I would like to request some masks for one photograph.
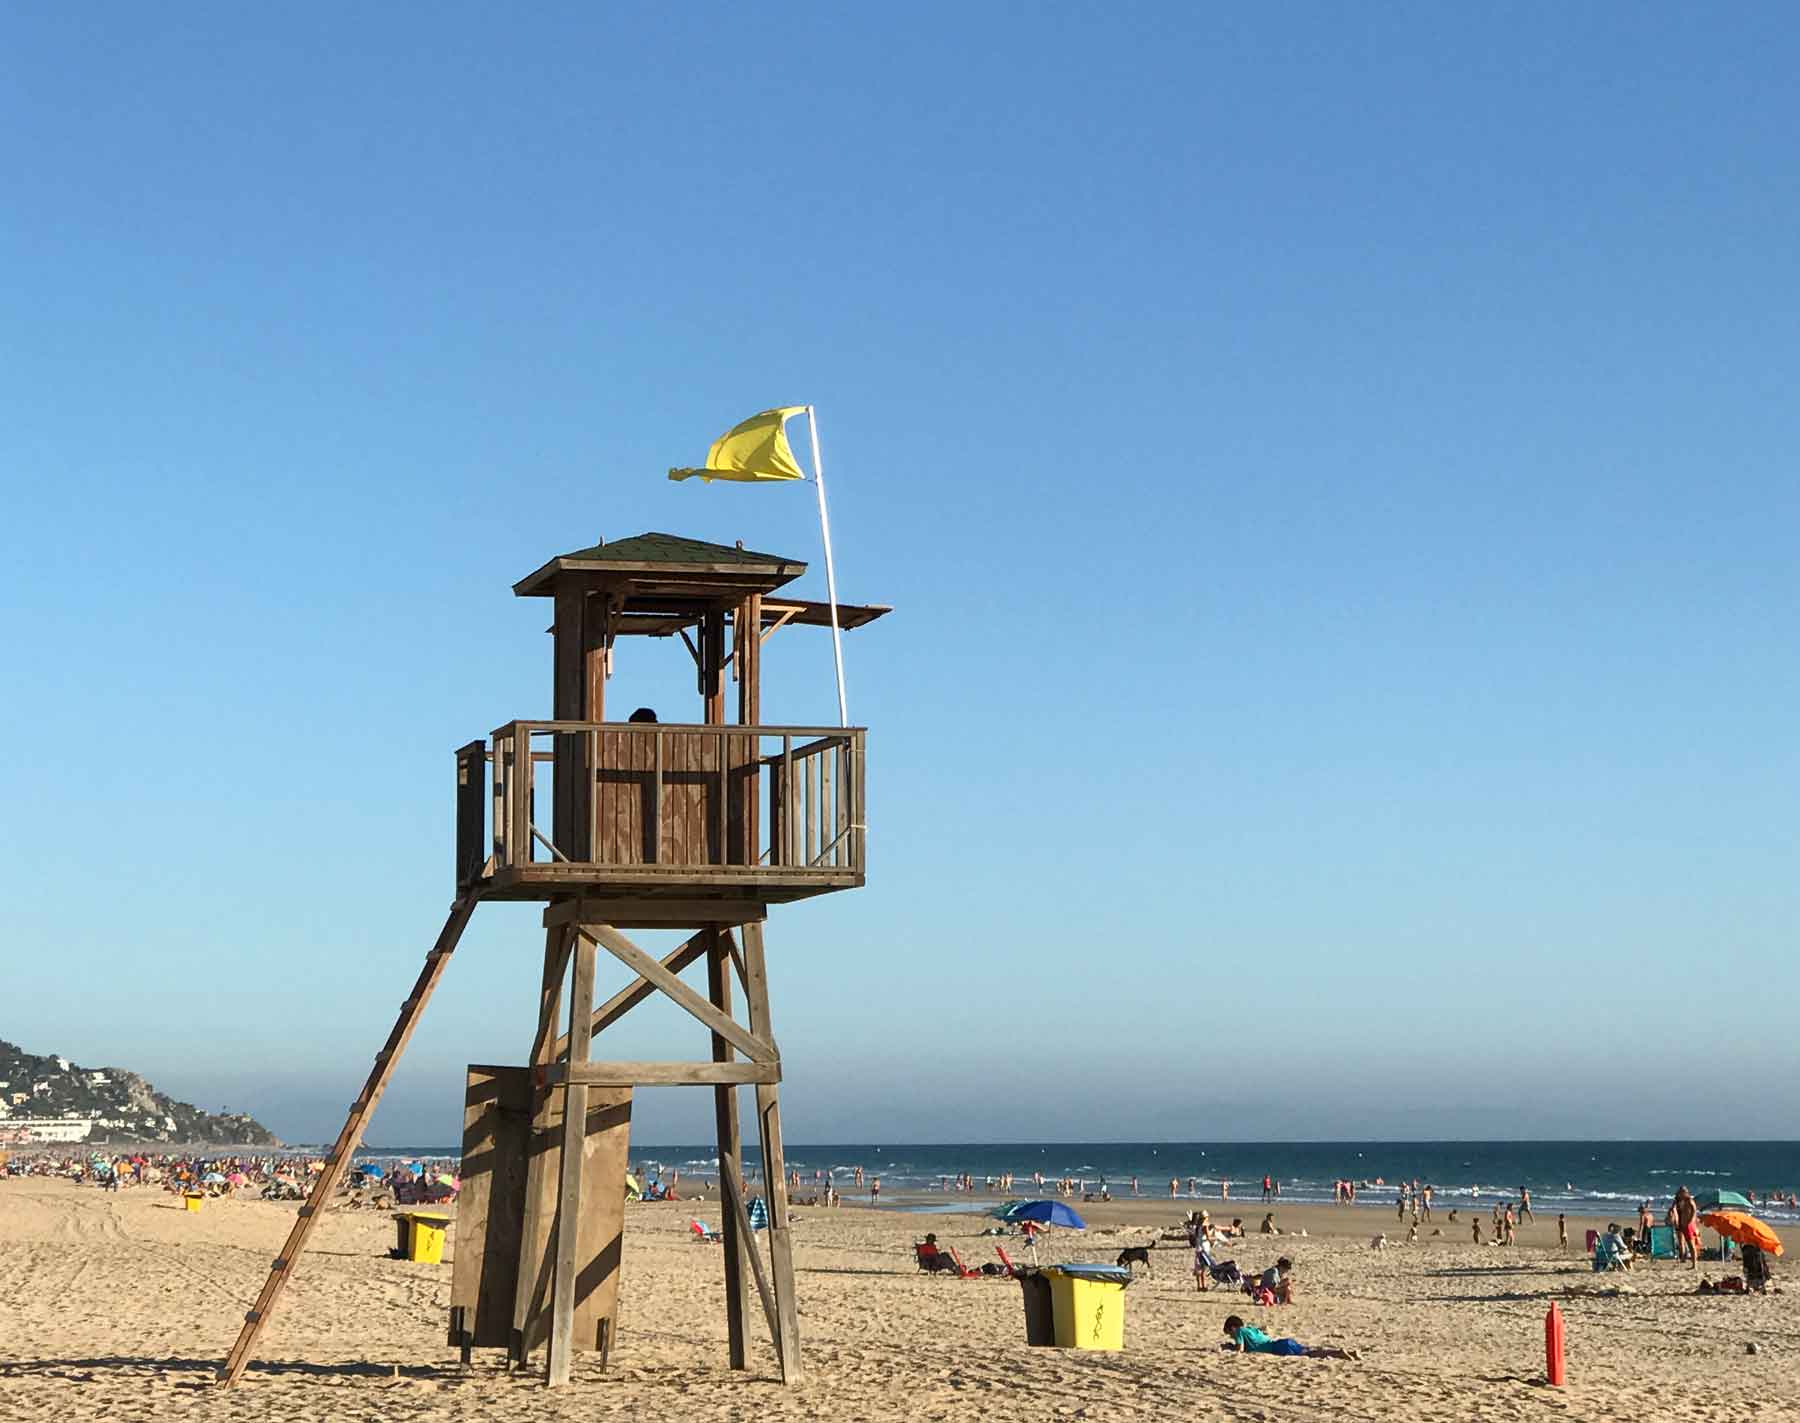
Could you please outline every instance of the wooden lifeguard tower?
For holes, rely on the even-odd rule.
[[[865,728],[761,725],[761,646],[777,629],[799,625],[862,627],[888,607],[827,605],[778,596],[806,565],[737,547],[650,533],[558,556],[513,586],[515,595],[553,599],[554,719],[510,722],[456,751],[456,897],[444,926],[225,1365],[221,1385],[240,1379],[311,1232],[344,1176],[372,1113],[474,909],[484,900],[543,901],[545,937],[535,1025],[526,1066],[471,1066],[466,1087],[463,1186],[459,1196],[449,1338],[467,1363],[474,1347],[502,1347],[519,1367],[543,1344],[548,1384],[566,1383],[577,1351],[608,1352],[615,1339],[631,1095],[637,1085],[704,1085],[714,1090],[722,1201],[729,1365],[746,1368],[746,1314],[753,1281],[787,1383],[801,1372],[779,1103],[781,1061],[772,1026],[763,927],[769,906],[863,885]],[[606,694],[616,640],[632,635],[679,640],[695,662],[702,717],[691,723],[607,719]],[[594,1041],[633,1007],[659,994],[677,1003],[711,1035],[707,1060],[596,1061]],[[766,1265],[749,1228],[737,1089],[754,1088],[768,1224]],[[631,981],[597,1005],[596,968],[599,949],[628,969]],[[627,936],[638,929],[687,930],[685,940],[659,960]],[[704,960],[705,994],[680,976]],[[727,683],[736,679],[736,721],[727,721]],[[734,1016],[734,980],[746,1010]]]

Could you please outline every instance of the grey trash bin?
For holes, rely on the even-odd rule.
[[[1031,1346],[1055,1346],[1054,1317],[1050,1284],[1047,1276],[1034,1269],[1025,1269],[1017,1275],[1023,1293],[1027,1344]]]

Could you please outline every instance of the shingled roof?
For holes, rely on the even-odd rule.
[[[730,575],[752,583],[765,583],[771,590],[805,573],[806,563],[769,554],[657,532],[649,532],[628,538],[601,543],[558,556],[513,586],[518,596],[544,596],[553,592],[556,575],[561,572]]]

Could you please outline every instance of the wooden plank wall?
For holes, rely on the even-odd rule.
[[[719,735],[715,732],[662,731],[662,802],[660,846],[651,844],[656,818],[652,811],[656,789],[655,735],[604,730],[598,733],[599,763],[596,775],[597,811],[596,862],[624,866],[658,863],[682,867],[721,864],[720,832],[724,823],[729,863],[743,864],[756,835],[755,780],[752,737],[726,730],[726,756],[730,772],[723,818],[719,798]]]
[[[589,1087],[583,1160],[581,1220],[578,1233],[573,1348],[578,1352],[602,1347],[602,1321],[612,1330],[617,1315],[632,1088]],[[545,1212],[532,1239],[524,1241],[520,1261],[531,1286],[523,1333],[526,1354],[546,1345],[550,1336],[555,1224],[551,1212]],[[530,1148],[547,1180],[556,1180],[560,1171],[564,1091],[550,1091],[533,1124]]]
[[[470,1066],[467,1073],[461,1181],[457,1204],[451,1304],[451,1345],[462,1347],[506,1347],[510,1336],[523,1225],[527,1153],[532,1117],[532,1072],[528,1067]]]

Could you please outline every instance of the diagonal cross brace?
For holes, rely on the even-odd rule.
[[[591,1033],[596,1036],[630,1010],[656,993],[658,987],[640,977],[594,1010]],[[676,975],[704,956],[707,950],[708,931],[702,930],[692,936],[660,961],[662,965]],[[550,1060],[562,1060],[568,1054],[568,1039],[566,1034],[556,1040],[550,1052]]]
[[[593,939],[646,981],[675,1001],[700,1022],[756,1063],[775,1063],[779,1061],[779,1054],[772,1043],[745,1028],[717,1009],[670,970],[608,924],[582,924],[578,932]]]

